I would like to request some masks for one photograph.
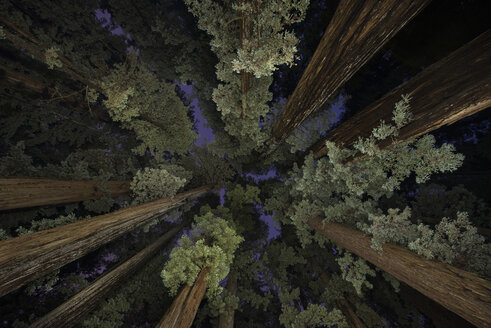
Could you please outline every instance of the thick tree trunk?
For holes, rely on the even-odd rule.
[[[6,240],[0,242],[0,297],[60,267],[77,259],[107,243],[145,224],[171,210],[184,204],[189,200],[204,194],[213,187],[208,185],[178,194],[173,198],[164,198],[140,205],[131,207],[107,214],[83,220],[70,224]]]
[[[218,328],[233,328],[234,326],[234,316],[235,312],[233,308],[229,306],[228,305],[225,309],[226,312],[220,315],[219,320]],[[234,295],[236,294],[237,286],[237,277],[236,273],[230,273],[228,279],[226,289],[227,290],[229,294]]]
[[[400,291],[399,293],[403,299],[412,304],[421,312],[429,318],[431,319],[436,328],[471,328],[476,327],[459,316],[445,308],[444,307],[428,298],[419,292],[409,287],[405,284],[401,284]]]
[[[209,268],[203,268],[197,278],[197,279],[192,287],[187,285],[183,287],[171,306],[157,326],[159,328],[187,328],[191,327],[200,304],[206,291],[207,285],[206,278],[209,272]]]
[[[308,225],[337,244],[377,266],[443,306],[479,327],[491,327],[491,282],[475,275],[452,266],[445,263],[429,260],[403,247],[388,243],[383,245],[383,255],[379,255],[371,246],[371,238],[363,233],[336,223],[327,223],[323,225],[321,218],[315,217],[308,220]]]
[[[82,317],[96,308],[100,301],[132,274],[138,270],[155,255],[156,252],[160,249],[186,225],[184,223],[171,229],[156,241],[110,272],[106,274],[78,293],[49,313],[33,323],[29,328],[74,327]]]
[[[341,310],[345,317],[347,322],[350,327],[359,328],[366,328],[365,324],[362,321],[356,314],[347,300],[343,298],[336,301],[336,306]],[[325,272],[315,260],[314,258],[312,261],[315,269],[323,283],[328,287],[330,283],[330,279]]]
[[[390,39],[408,22],[414,17],[428,4],[430,0],[388,0],[384,1],[369,0],[365,1],[341,1],[312,58],[287,104],[273,128],[272,135],[265,150],[265,154],[272,152],[281,142],[311,114],[317,110],[348,80]]]
[[[4,179],[0,179],[0,210],[4,210],[37,206],[59,204],[102,198],[104,187],[110,192],[111,196],[118,196],[128,194],[130,190],[130,182],[124,181],[109,181],[105,183],[94,181],[82,181],[60,180],[37,178],[8,178]]]
[[[379,125],[380,121],[391,122],[393,116],[394,104],[401,99],[401,95],[408,94],[411,98],[410,104],[413,120],[406,126],[401,129],[396,139],[398,143],[410,140],[439,128],[445,125],[449,125],[465,117],[491,106],[491,41],[491,29],[438,62],[430,66],[410,80],[399,86],[342,124],[312,146],[306,153],[314,151],[314,157],[318,158],[327,154],[325,142],[330,141],[349,147],[360,137],[368,137],[373,129]],[[391,145],[392,140],[386,140],[378,144],[381,149]]]

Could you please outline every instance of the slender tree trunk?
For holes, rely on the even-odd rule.
[[[0,297],[56,269],[77,259],[107,243],[143,225],[173,209],[185,204],[189,200],[204,194],[213,187],[209,185],[193,189],[179,194],[171,198],[165,198],[87,219],[70,224],[6,240],[0,242]]]
[[[394,89],[380,99],[376,101],[329,133],[312,146],[306,153],[314,151],[314,157],[318,158],[327,154],[325,142],[330,141],[349,147],[360,137],[368,137],[373,129],[379,125],[380,121],[391,122],[393,116],[394,104],[401,99],[401,95],[408,94],[411,98],[410,104],[413,120],[406,126],[401,129],[396,139],[398,143],[407,141],[437,129],[442,126],[452,124],[465,117],[491,106],[491,41],[491,29],[484,33],[438,62],[430,66],[408,81]],[[385,140],[378,145],[381,149],[389,146],[393,140]]]
[[[308,66],[278,120],[273,127],[272,136],[265,149],[265,154],[269,154],[296,128],[309,116],[318,109],[348,80],[390,39],[408,22],[414,17],[428,4],[430,0],[388,0],[384,1],[368,0],[366,1],[341,1],[314,54]]]
[[[118,196],[128,194],[130,190],[130,182],[124,181],[109,181],[105,183],[93,181],[60,180],[37,178],[7,178],[5,179],[0,179],[0,210],[4,210],[37,206],[59,204],[95,199],[102,197],[104,188],[108,190],[112,196]]]
[[[240,72],[241,76],[241,100],[242,104],[241,118],[244,119],[246,114],[247,104],[247,93],[249,88],[249,84],[250,74],[243,70]],[[243,18],[241,19],[240,32],[240,45],[242,49],[244,46],[244,41],[250,38],[252,21],[251,23],[251,13],[243,12]],[[243,0],[244,2],[248,0]]]
[[[228,306],[226,306],[225,310],[226,312],[220,315],[219,320],[218,328],[233,328],[234,326],[234,317],[235,311],[232,307]],[[228,279],[226,289],[228,293],[235,296],[237,287],[237,277],[236,273],[230,273]]]
[[[49,88],[43,83],[34,79],[28,75],[17,72],[1,64],[0,65],[0,70],[4,72],[6,78],[9,83],[15,86],[25,87],[31,90],[36,93],[42,93]]]
[[[356,314],[347,300],[343,298],[344,299],[339,299],[335,302],[337,307],[342,311],[350,327],[359,328],[366,328],[365,324],[362,321]],[[315,260],[316,259],[312,259],[313,264],[315,269],[323,283],[328,287],[330,283],[330,280],[325,272]]]
[[[308,225],[315,230],[328,238],[333,242],[345,248],[349,251],[361,257],[387,272],[453,312],[479,327],[491,327],[491,282],[476,275],[454,267],[445,263],[429,260],[405,248],[389,243],[383,245],[383,255],[379,255],[371,246],[371,238],[363,233],[336,223],[322,223],[322,218],[315,217],[308,220]]]
[[[42,94],[46,91],[53,96],[56,91],[52,88],[42,82],[22,73],[17,72],[1,64],[0,65],[0,71],[3,71],[6,77],[7,81],[16,87],[26,88],[35,93]],[[95,118],[105,122],[110,122],[111,120],[106,110],[102,109],[100,105],[94,104],[91,108],[91,114],[93,114]],[[76,111],[82,113],[87,112],[87,107],[86,102],[83,102],[74,106],[68,105]],[[79,102],[75,95],[64,95],[62,100],[69,102]],[[47,102],[51,101],[48,97]]]
[[[183,287],[171,306],[157,326],[159,328],[187,328],[191,327],[200,304],[206,291],[207,285],[206,278],[209,272],[209,268],[203,268],[197,278],[197,279],[192,287],[187,285]]]
[[[83,316],[95,309],[101,300],[105,298],[110,292],[118,287],[125,279],[138,270],[155,255],[156,252],[160,249],[186,225],[184,223],[171,229],[156,241],[110,272],[106,274],[78,293],[49,313],[33,323],[29,328],[41,328],[62,327],[67,328],[75,326]]]
[[[412,304],[421,312],[431,319],[436,328],[470,328],[476,327],[459,316],[445,308],[444,307],[428,298],[419,292],[409,287],[405,284],[401,284],[400,291],[399,293],[403,299]]]

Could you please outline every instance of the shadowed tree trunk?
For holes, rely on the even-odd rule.
[[[96,199],[103,196],[103,190],[107,190],[112,197],[128,194],[130,190],[130,182],[126,181],[110,181],[106,182],[66,180],[60,180],[36,178],[8,178],[4,179],[0,179],[0,210],[4,210],[29,207],[68,203]]]
[[[408,22],[414,17],[428,4],[430,0],[390,0],[384,1],[368,0],[366,1],[341,1],[318,46],[311,60],[282,113],[272,129],[272,135],[265,148],[265,155],[270,153],[296,128],[310,115],[317,110],[348,80],[390,39]]]
[[[439,128],[439,127],[452,124],[465,117],[491,106],[491,42],[491,29],[484,33],[438,62],[430,66],[408,81],[397,87],[381,98],[345,122],[314,144],[306,153],[314,151],[314,157],[318,158],[327,154],[325,142],[330,141],[349,147],[360,137],[368,137],[373,129],[379,125],[380,121],[391,122],[393,116],[394,104],[401,99],[401,95],[408,94],[411,98],[410,105],[413,118],[408,125],[403,127],[396,138],[398,143],[410,140]],[[385,140],[377,144],[381,149],[391,145],[392,140]]]
[[[436,328],[473,328],[475,326],[466,321],[459,316],[445,308],[444,307],[428,298],[419,292],[409,287],[405,284],[401,284],[400,291],[399,293],[403,299],[412,304],[421,312],[429,318],[431,319]]]
[[[241,21],[240,30],[240,42],[241,48],[244,47],[244,41],[250,38],[251,33],[252,21],[251,23],[252,17],[252,13],[243,12]],[[240,72],[241,76],[241,100],[242,104],[241,118],[244,119],[246,114],[247,102],[247,95],[249,84],[250,74],[243,70]],[[244,4],[247,0],[243,0]]]
[[[57,90],[30,76],[22,73],[17,72],[1,64],[0,65],[0,70],[4,75],[8,83],[12,84],[14,88],[26,88],[30,91],[37,94],[43,94],[46,92],[53,97],[57,94]],[[96,104],[93,104],[90,109],[90,113],[96,118],[105,122],[110,122],[111,120],[106,110],[102,109],[100,105]],[[82,113],[87,112],[88,108],[84,101],[77,105],[66,104],[71,108],[78,112]],[[63,95],[63,100],[67,101],[71,103],[75,103],[79,101],[76,95],[71,94],[67,95]],[[53,101],[46,97],[46,101]]]
[[[200,304],[206,291],[207,285],[206,278],[209,272],[209,268],[203,268],[197,278],[193,286],[185,285],[181,290],[169,309],[164,316],[161,321],[156,327],[161,328],[187,328],[191,327]]]
[[[6,240],[0,242],[0,297],[50,272],[83,256],[105,244],[145,224],[171,210],[184,204],[189,200],[204,194],[213,187],[208,185],[178,194],[172,198],[164,198],[136,206],[129,207],[121,210],[83,220],[70,224]]]
[[[339,299],[335,302],[337,307],[341,310],[345,317],[347,322],[350,327],[359,328],[366,328],[365,324],[362,321],[356,314],[347,300],[343,298],[344,299]],[[328,276],[326,273],[314,259],[312,259],[313,265],[321,280],[322,280],[326,287],[328,287],[330,283]]]
[[[156,252],[160,249],[184,227],[186,223],[183,223],[178,226],[171,229],[156,241],[110,272],[106,274],[78,293],[49,313],[33,323],[29,328],[74,327],[82,317],[96,308],[101,300],[103,300],[110,292],[118,287],[125,279],[138,270],[155,255]]]
[[[234,326],[234,317],[235,311],[232,307],[228,306],[226,306],[225,310],[226,312],[220,315],[219,320],[218,328],[233,328]],[[235,296],[236,295],[237,283],[237,277],[236,273],[230,273],[228,279],[226,289],[228,293]]]
[[[371,238],[363,233],[336,223],[322,223],[322,218],[315,217],[308,220],[308,225],[315,230],[328,238],[332,241],[389,273],[399,280],[404,282],[413,288],[470,322],[480,327],[487,327],[491,326],[491,282],[476,275],[457,268],[448,264],[427,259],[403,247],[389,243],[383,244],[383,255],[378,254],[371,246]]]

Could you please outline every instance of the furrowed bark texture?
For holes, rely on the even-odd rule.
[[[130,190],[130,182],[126,181],[109,181],[105,183],[94,181],[78,181],[30,178],[8,178],[4,179],[0,179],[0,210],[4,210],[37,206],[68,203],[94,199],[103,197],[104,185],[113,197],[128,194]]]
[[[312,146],[306,153],[314,151],[314,157],[318,158],[327,154],[325,142],[329,140],[339,145],[343,143],[346,148],[351,145],[360,137],[368,137],[374,128],[378,126],[381,120],[391,123],[393,116],[394,104],[401,99],[401,95],[408,94],[411,98],[410,105],[413,118],[409,124],[401,129],[396,139],[397,143],[410,140],[446,125],[452,124],[465,117],[491,106],[491,51],[491,29],[484,33],[438,62],[430,66],[408,81],[397,87],[381,98],[342,124]],[[381,148],[389,147],[393,140],[384,140],[377,145]]]
[[[197,279],[192,287],[186,285],[181,291],[162,320],[157,326],[160,328],[187,328],[191,327],[200,304],[205,293],[206,292],[207,284],[206,278],[210,270],[209,268],[203,268],[197,278]]]
[[[74,327],[82,317],[95,309],[104,298],[134,272],[138,270],[155,255],[155,253],[159,250],[186,225],[181,224],[171,229],[156,241],[116,268],[109,272],[75,295],[58,307],[32,324],[29,328]]]
[[[315,217],[308,220],[308,225],[315,230],[328,238],[333,242],[343,247],[387,272],[463,318],[479,327],[491,327],[491,282],[473,274],[444,263],[430,260],[418,255],[403,247],[388,243],[383,245],[383,255],[379,255],[371,246],[371,238],[363,233],[336,223],[327,223],[323,226],[321,218]]]
[[[365,324],[362,321],[356,314],[347,300],[343,298],[344,299],[339,299],[335,302],[337,307],[341,310],[345,317],[347,322],[350,327],[359,328],[366,328]],[[330,283],[330,279],[326,273],[314,259],[312,261],[315,269],[323,283],[328,287]]]
[[[401,284],[399,293],[403,299],[412,304],[421,312],[426,316],[431,319],[436,328],[473,328],[474,326],[459,316],[445,308],[439,304],[428,298],[419,292],[409,287],[405,284]]]
[[[107,214],[83,220],[70,224],[6,240],[0,242],[0,297],[60,267],[77,259],[126,233],[147,223],[170,210],[178,207],[190,200],[206,193],[213,186],[207,185],[181,193],[171,198],[164,198],[140,205],[131,207]]]
[[[430,0],[390,0],[384,1],[368,0],[366,1],[341,1],[314,54],[308,66],[278,120],[273,127],[272,136],[267,145],[266,154],[270,153],[296,128],[310,115],[317,110],[348,80],[390,39],[408,22],[414,17],[428,4]]]
[[[220,315],[219,320],[218,328],[233,328],[234,326],[234,316],[235,312],[233,308],[229,306],[226,306],[225,310],[226,312]],[[226,289],[229,293],[229,294],[234,295],[236,294],[237,284],[237,275],[234,273],[230,273],[228,279]]]

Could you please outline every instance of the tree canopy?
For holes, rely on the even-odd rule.
[[[17,0],[0,3],[0,276],[0,327],[44,327],[69,317],[73,327],[153,327],[173,323],[198,327],[451,327],[470,327],[491,325],[491,244],[490,123],[491,65],[490,1],[479,0],[357,1],[343,3],[335,0],[169,0],[39,1]],[[461,53],[468,54],[454,76],[444,75]],[[451,290],[422,287],[442,272],[442,284]],[[408,263],[420,264],[422,275],[412,274]],[[82,298],[88,308],[71,306]],[[454,318],[444,324],[441,317]]]

